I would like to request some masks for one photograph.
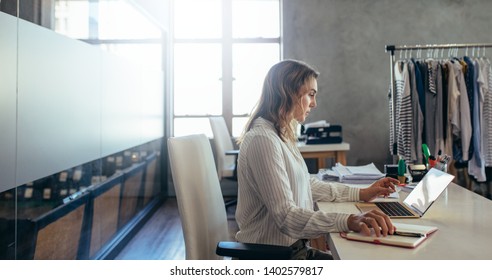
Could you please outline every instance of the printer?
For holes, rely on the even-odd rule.
[[[341,125],[331,125],[325,121],[321,121],[313,123],[307,124],[301,129],[301,133],[304,137],[306,144],[329,144],[342,143],[342,129]]]

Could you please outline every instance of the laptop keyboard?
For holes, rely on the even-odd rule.
[[[414,216],[414,214],[409,211],[404,206],[397,202],[375,202],[375,203],[383,212],[389,216]]]

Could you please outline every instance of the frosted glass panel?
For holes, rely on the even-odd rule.
[[[19,44],[18,65],[19,69],[18,88],[18,141],[17,184],[22,184],[39,178],[94,159],[100,157],[100,94],[101,86],[100,57],[101,53],[99,49],[81,42],[70,39],[43,28],[24,21],[19,20]]]
[[[146,44],[142,43],[128,44],[119,43],[117,44],[100,44],[101,48],[111,53],[114,53],[122,57],[127,58],[135,62],[135,63],[158,69],[162,69],[162,45],[158,44]]]
[[[136,162],[142,166],[151,159],[147,175],[143,180],[145,191],[122,196],[122,199],[146,197],[144,201],[135,205],[149,206],[165,187],[166,173],[160,174],[159,154],[164,133],[164,76],[161,65],[163,49],[158,38],[147,44],[112,44],[110,49],[117,49],[119,54],[110,54],[99,47],[75,40],[50,30],[53,0],[28,1],[20,0],[0,1],[0,129],[0,214],[2,219],[0,234],[0,259],[31,259],[38,254],[39,248],[51,244],[52,240],[32,242],[36,236],[32,229],[50,222],[44,219],[55,212],[59,215],[58,206],[63,204],[71,206],[88,197],[80,194],[100,189],[95,184],[103,182],[117,172],[128,171]],[[65,215],[59,220],[81,223],[83,227],[63,227],[74,229],[69,235],[74,236],[74,245],[78,234],[85,240],[90,232],[82,214],[76,217]],[[49,258],[69,259],[63,250],[77,252],[80,259],[88,258],[87,245],[71,251],[70,242],[58,247]],[[17,13],[16,2],[20,5],[20,19],[5,13],[5,6],[14,7],[13,12]],[[125,60],[120,54],[136,54],[137,62]],[[97,0],[74,0],[73,2],[90,2],[92,7]],[[134,211],[127,219],[146,213]],[[122,237],[127,233],[123,231],[112,236]],[[157,60],[151,63],[141,63],[145,56],[148,61]],[[97,252],[96,256],[102,258],[105,252]],[[142,181],[136,180],[135,191]],[[100,0],[107,2],[115,2],[124,0]],[[118,242],[116,238],[106,243]],[[127,231],[126,224],[119,224]]]
[[[102,128],[101,132],[102,156],[108,155],[162,137],[165,128],[163,124],[164,112],[163,75],[162,71],[152,68],[145,68],[112,54],[104,54],[103,59],[103,71],[102,94],[101,99],[102,103],[101,116]]]
[[[152,69],[141,70],[142,75],[141,94],[142,105],[141,136],[142,137],[141,142],[144,143],[164,136],[164,91],[163,72]]]
[[[6,190],[15,186],[15,145],[16,125],[15,121],[16,115],[16,79],[17,65],[16,67],[17,29],[16,18],[0,12],[0,59],[1,63],[0,74],[0,126],[3,130],[0,134],[0,192]]]
[[[103,77],[102,100],[102,152],[103,156],[108,155],[132,146],[132,143],[138,143],[141,141],[140,134],[141,130],[140,123],[142,105],[140,96],[134,93],[140,92],[140,79],[135,79],[140,76],[138,69],[127,67],[126,63],[118,57],[114,55],[106,55],[103,60]],[[125,80],[125,83],[120,82]]]

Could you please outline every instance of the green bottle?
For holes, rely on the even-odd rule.
[[[398,179],[402,185],[406,183],[405,171],[406,173],[406,165],[405,160],[401,157],[399,157],[398,166]]]

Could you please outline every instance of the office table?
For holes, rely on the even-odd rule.
[[[343,239],[338,233],[329,233],[329,246],[335,259],[356,259],[360,260],[371,259],[390,259],[447,260],[459,259],[464,260],[492,260],[492,201],[470,191],[452,182],[421,219],[391,219],[399,223],[417,224],[438,226],[438,230],[432,234],[421,244],[417,248],[411,249],[360,242]],[[320,210],[329,212],[360,213],[353,203],[335,203],[322,202],[318,203]],[[403,200],[408,194],[400,190],[400,199]]]
[[[317,144],[307,145],[303,142],[299,142],[297,145],[304,159],[312,158],[317,159],[317,165],[318,169],[326,168],[325,159],[328,158],[334,158],[336,162],[340,162],[341,164],[346,165],[346,151],[350,151],[350,146],[348,143],[326,144]]]

